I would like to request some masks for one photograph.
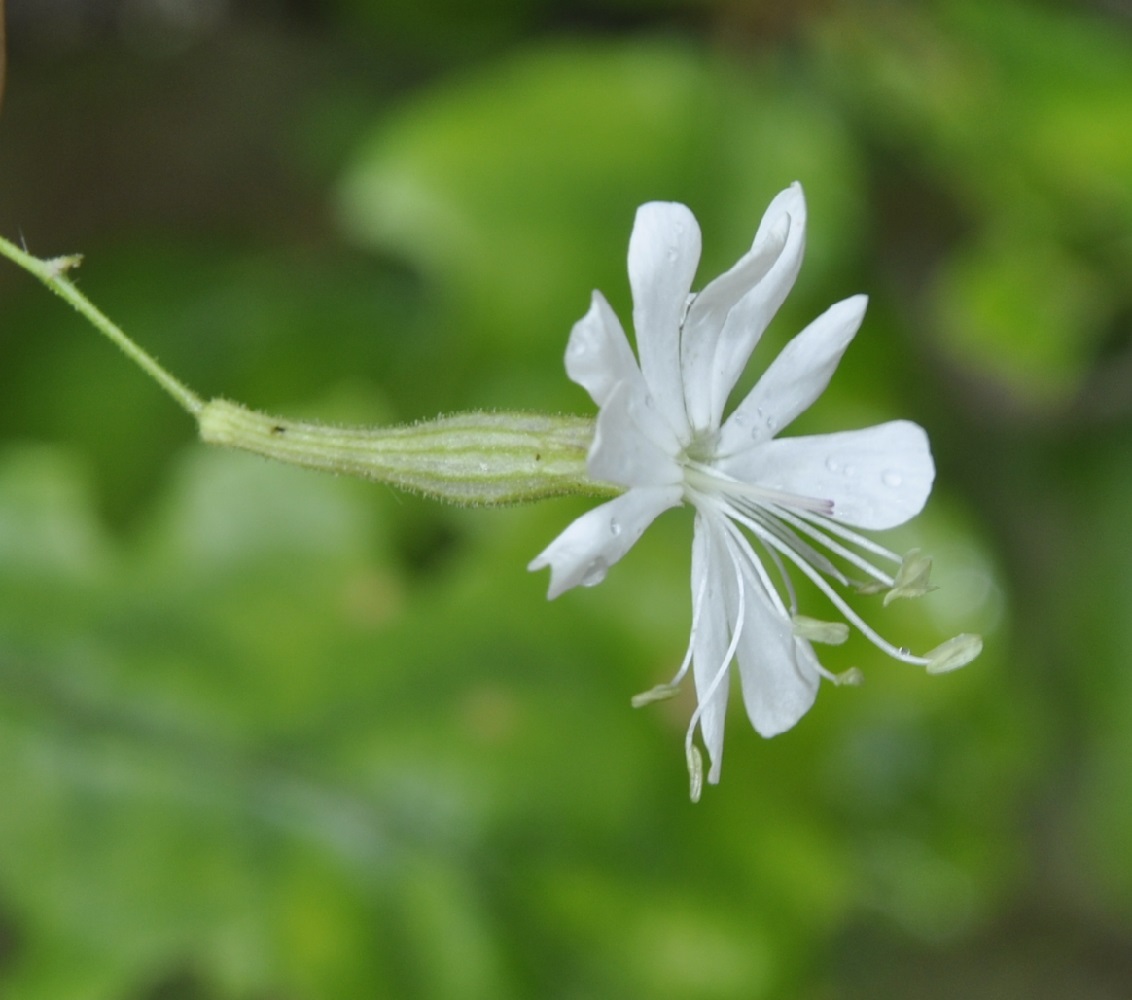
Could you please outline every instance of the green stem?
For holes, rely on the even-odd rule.
[[[622,491],[618,487],[593,481],[587,473],[587,454],[596,432],[593,418],[514,413],[464,413],[407,426],[382,428],[337,427],[270,416],[221,399],[204,401],[145,352],[87,299],[65,275],[82,261],[78,255],[41,261],[0,237],[0,253],[40,280],[73,307],[151,377],[196,420],[201,438],[205,443],[241,449],[291,464],[379,481],[461,505],[512,504],[566,494],[613,496]]]
[[[436,499],[467,506],[516,504],[569,494],[610,497],[622,492],[618,487],[593,482],[586,473],[586,454],[595,434],[593,418],[520,413],[461,413],[405,426],[363,428],[294,421],[253,411],[223,399],[209,400],[199,415],[200,438],[206,443],[237,448],[290,464],[382,482]]]
[[[0,236],[0,253],[44,283],[49,289],[66,301],[148,374],[187,412],[195,417],[203,409],[204,401],[183,383],[172,375],[128,337],[124,332],[89,301],[65,275],[80,265],[82,258],[78,255],[42,260],[27,253]]]

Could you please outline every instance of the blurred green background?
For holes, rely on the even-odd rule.
[[[690,805],[681,742],[691,698],[633,712],[628,697],[670,677],[688,640],[690,515],[668,513],[599,588],[545,602],[546,579],[523,568],[588,502],[567,499],[514,510],[464,511],[196,445],[188,418],[67,308],[6,262],[0,269],[0,993],[7,1000],[306,1000],[310,998],[1127,998],[1132,975],[1132,11],[1125,1],[773,2],[745,0],[8,0],[10,67],[0,126],[0,231],[42,256],[83,251],[82,289],[196,390],[291,416],[384,423],[479,407],[591,413],[588,397],[563,376],[565,337],[598,286],[628,319],[625,250],[635,206],[657,197],[691,204],[706,233],[701,284],[743,252],[771,195],[798,178],[810,201],[809,251],[798,285],[754,363],[833,301],[864,290],[871,310],[830,391],[796,426],[814,432],[909,416],[930,430],[940,474],[928,512],[888,541],[933,552],[938,593],[868,614],[891,639],[924,651],[957,631],[984,631],[986,653],[963,672],[933,679],[853,643],[824,657],[830,668],[863,667],[862,689],[827,689],[793,732],[762,742],[734,704],[722,785]]]

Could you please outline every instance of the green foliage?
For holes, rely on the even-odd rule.
[[[1112,934],[1132,907],[1128,565],[1129,369],[1132,70],[1123,22],[1032,3],[800,5],[627,2],[596,8],[494,0],[474,17],[464,5],[340,2],[294,49],[248,19],[180,54],[138,60],[126,42],[109,42],[118,85],[82,109],[52,103],[70,80],[98,80],[106,47],[80,52],[66,67],[30,53],[9,89],[0,220],[8,236],[37,224],[88,255],[78,280],[96,302],[197,390],[300,418],[383,423],[478,407],[590,412],[589,401],[561,370],[567,334],[597,286],[628,319],[625,249],[635,206],[651,198],[686,200],[704,226],[706,278],[745,250],[769,196],[800,178],[812,209],[808,254],[797,288],[767,338],[771,350],[834,300],[866,290],[871,310],[829,393],[796,427],[810,433],[907,415],[929,428],[941,474],[929,511],[888,543],[932,553],[936,593],[868,610],[887,635],[922,652],[958,631],[983,631],[987,652],[964,671],[938,678],[885,661],[857,637],[823,656],[830,669],[862,668],[862,689],[828,688],[795,731],[762,742],[733,710],[722,785],[689,805],[681,744],[690,696],[632,711],[629,697],[669,678],[684,652],[690,614],[688,512],[668,513],[600,587],[545,602],[545,581],[523,567],[588,501],[569,499],[517,510],[461,511],[192,444],[186,419],[62,306],[5,270],[0,289],[0,995],[18,1000],[393,997],[978,997],[984,980],[1030,996],[1045,982],[1029,961],[985,969],[1003,940],[1029,942],[1024,914],[1040,900],[1065,941]],[[307,94],[280,86],[287,113],[266,107],[273,147],[235,150],[225,182],[195,203],[171,166],[162,197],[84,233],[71,196],[30,198],[26,177],[61,191],[23,91],[66,122],[112,121],[124,93],[214,70],[224,44],[282,81],[305,74]],[[1076,953],[1065,960],[1069,984],[1125,983],[1119,964]],[[278,228],[257,228],[241,211],[248,191],[273,191]],[[206,120],[245,98],[235,86],[194,109]],[[137,128],[114,133],[120,158],[156,140]],[[943,954],[946,971],[920,984],[917,963]]]

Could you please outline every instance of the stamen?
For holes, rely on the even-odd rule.
[[[820,522],[820,529],[835,535],[864,550],[895,564],[900,564],[902,560],[900,556],[866,536],[855,531],[832,518],[822,518]],[[796,515],[801,519],[812,523],[813,517],[805,511]]]
[[[812,566],[802,559],[790,548],[782,545],[771,533],[765,531],[757,522],[743,519],[743,523],[767,544],[774,546],[803,571],[851,623],[877,647],[893,658],[914,665],[925,666],[930,662],[926,658],[916,656],[906,649],[896,647],[883,638],[863,620]]]
[[[688,758],[692,784],[693,801],[697,801],[699,790],[702,785],[702,759],[693,742],[693,735],[705,707],[709,703],[722,682],[728,675],[729,667],[736,653],[745,623],[745,607],[746,597],[742,569],[731,548],[724,543],[724,548],[732,562],[738,588],[738,603],[735,628],[723,659],[706,691],[698,697],[698,703],[691,717],[685,738],[686,754]],[[718,773],[721,761],[717,758],[712,761],[712,768],[708,776],[709,783],[718,781]],[[717,526],[711,519],[704,518],[705,529],[711,531]],[[699,778],[692,770],[693,754],[699,768]],[[734,527],[724,519],[723,526],[730,528]]]
[[[736,526],[731,518],[736,515],[730,513],[723,524],[750,568],[756,574],[778,613],[789,618],[793,611],[788,611],[779,593],[774,587],[762,562],[755,554],[750,542]],[[767,548],[783,576],[788,582],[789,593],[793,602],[795,597],[793,589],[777,551],[771,548]]]
[[[982,637],[976,634],[961,634],[948,640],[927,654],[927,672],[933,674],[949,672],[968,664],[980,654],[982,649]]]
[[[792,625],[794,634],[809,641],[832,645],[841,645],[849,638],[849,626],[843,622],[827,622],[805,616],[795,614],[792,619]]]
[[[893,578],[876,567],[862,556],[836,541],[819,528],[801,517],[797,517],[785,510],[776,510],[775,515],[822,544],[832,552],[840,556],[886,587],[892,587]],[[822,522],[823,528],[834,522],[826,520]],[[847,585],[848,581],[842,578],[843,585]],[[889,555],[886,550],[882,550],[882,554]],[[844,538],[844,534],[837,532]]]
[[[892,589],[886,594],[883,603],[887,607],[892,601],[901,598],[913,598],[922,596],[934,589],[929,582],[932,560],[926,556],[918,548],[911,550],[906,554],[896,575]]]
[[[707,583],[707,574],[705,574],[694,597],[689,643],[680,667],[671,681],[631,697],[631,705],[635,708],[643,707],[658,701],[670,699],[678,694],[680,685],[688,670],[693,656],[694,642],[705,598]]]
[[[707,493],[722,493],[729,496],[745,498],[761,504],[778,504],[828,517],[833,515],[834,504],[832,500],[804,496],[740,481],[711,466],[696,462],[687,462],[685,466],[685,482],[694,489]]]
[[[703,780],[703,758],[699,749],[694,743],[686,742],[686,758],[690,781],[690,798],[693,803],[698,803],[702,794]]]
[[[679,693],[679,686],[674,683],[667,683],[658,685],[647,691],[632,696],[630,705],[634,708],[640,708],[659,701],[671,699]]]
[[[787,545],[812,565],[844,586],[850,586],[850,581],[829,558],[800,538],[783,523],[784,519],[779,516],[780,508],[767,505],[759,505],[740,499],[739,503],[733,506],[729,503],[726,508],[730,517],[741,521],[745,516],[757,521],[764,529],[773,533],[783,544]]]

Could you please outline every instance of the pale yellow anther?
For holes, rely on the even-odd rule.
[[[634,695],[631,699],[631,707],[638,708],[675,697],[679,692],[679,685],[667,683],[657,686],[647,691]]]
[[[963,667],[975,659],[981,652],[983,643],[981,636],[974,634],[961,634],[948,640],[928,653],[926,669],[929,674],[946,673]]]
[[[793,631],[796,636],[815,642],[832,645],[840,645],[848,639],[850,632],[849,626],[842,622],[828,622],[801,615],[794,615],[792,621]]]
[[[703,784],[703,764],[702,755],[698,747],[693,743],[689,743],[687,749],[687,760],[690,782],[690,798],[693,803],[698,802],[701,796]]]
[[[912,549],[905,556],[895,577],[893,586],[885,596],[883,604],[887,606],[894,600],[902,598],[913,598],[922,596],[933,589],[929,581],[932,564],[932,560],[918,549]]]

